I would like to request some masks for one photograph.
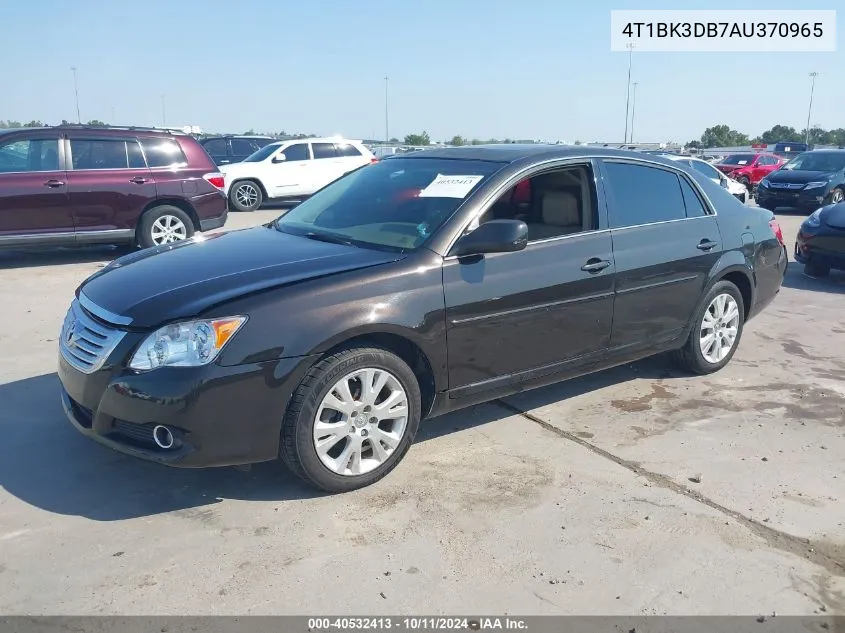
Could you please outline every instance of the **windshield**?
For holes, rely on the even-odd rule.
[[[729,165],[747,165],[753,163],[755,156],[754,154],[737,154],[726,157],[720,164]]]
[[[273,225],[280,231],[317,239],[349,243],[365,247],[385,248],[389,250],[406,250],[418,248],[446,222],[479,184],[503,167],[502,163],[434,158],[392,158],[356,170],[329,185],[278,219]]]
[[[246,158],[243,162],[259,162],[264,160],[278,150],[281,145],[280,143],[274,143],[272,144],[266,145]]]
[[[788,170],[805,171],[815,171],[826,172],[839,171],[845,169],[845,152],[840,153],[814,152],[808,152],[799,155],[784,165],[782,169]]]

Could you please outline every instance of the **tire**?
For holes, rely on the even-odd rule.
[[[136,242],[139,247],[144,248],[183,241],[193,236],[195,229],[193,221],[182,209],[171,205],[160,205],[150,209],[143,214],[136,230]]]
[[[675,361],[682,368],[694,374],[705,375],[718,371],[729,363],[739,345],[744,327],[744,301],[738,288],[729,281],[719,281],[709,290],[697,308],[687,340],[682,348],[675,352]],[[719,320],[718,307],[714,308],[717,298],[728,296],[732,300],[733,304],[727,301],[728,306],[735,305],[737,313],[734,318],[729,319],[728,323],[736,331],[730,348],[721,358],[715,355],[716,349],[711,347],[707,356],[702,349],[702,335],[705,330],[704,325],[705,318],[709,314]],[[717,325],[717,332],[729,332],[731,328],[723,328]],[[732,310],[728,308],[727,312],[732,314]]]
[[[834,204],[842,202],[845,198],[845,192],[841,187],[836,187],[829,193],[824,202],[824,204]]]
[[[244,212],[251,212],[259,209],[263,201],[263,192],[260,185],[255,180],[242,180],[236,182],[230,187],[229,194],[229,200],[231,204],[237,211]]]
[[[751,186],[750,182],[748,178],[743,176],[738,179],[738,182],[744,186],[748,191],[751,191]]]
[[[411,368],[395,354],[380,348],[350,347],[337,352],[316,363],[304,377],[292,397],[282,425],[280,441],[280,458],[293,473],[315,488],[329,492],[346,492],[371,485],[388,474],[406,454],[418,430],[421,414],[421,397],[419,385]],[[371,397],[362,392],[363,382],[356,373],[374,371],[374,377],[388,375],[384,389]],[[380,421],[375,424],[378,406],[390,398],[402,402],[401,391],[404,396],[406,417],[390,417],[396,410],[383,414]],[[378,442],[382,456],[375,450],[377,433],[386,443]],[[332,402],[344,406],[345,413],[331,407]],[[341,390],[344,382],[349,389],[345,398]],[[319,413],[321,426],[317,427]],[[324,448],[318,453],[318,444]]]
[[[816,278],[821,278],[829,276],[831,270],[829,265],[814,263],[807,263],[804,267],[804,273],[808,276]]]

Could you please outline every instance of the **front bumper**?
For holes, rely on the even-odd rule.
[[[228,367],[214,364],[199,368],[166,368],[140,373],[125,369],[116,359],[125,359],[142,336],[127,335],[100,370],[87,374],[72,366],[60,351],[58,373],[62,386],[61,398],[66,415],[77,429],[86,436],[112,449],[139,458],[177,467],[199,467],[247,464],[275,459],[278,455],[281,424],[290,396],[312,361],[310,356]],[[160,449],[153,440],[152,431],[158,423],[172,429],[176,441],[171,449]]]
[[[770,187],[762,187],[758,185],[756,192],[756,199],[759,206],[775,208],[780,207],[787,207],[803,209],[815,209],[822,205],[825,197],[825,188],[819,188],[808,190],[796,190],[774,189]]]

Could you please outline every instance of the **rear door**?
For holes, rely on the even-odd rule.
[[[312,191],[316,191],[337,179],[346,172],[345,166],[348,162],[348,158],[344,157],[339,154],[335,144],[327,142],[312,142],[311,144],[314,160]]]
[[[722,241],[716,219],[686,175],[670,168],[636,161],[604,159],[602,169],[608,200],[610,223],[616,269],[616,280],[612,348],[644,346],[650,347],[675,338],[686,326],[700,299],[711,269],[721,255]]]
[[[24,243],[29,239],[50,239],[60,242],[74,240],[74,222],[69,202],[65,171],[61,169],[63,149],[60,144],[58,133],[37,131],[23,137],[18,135],[5,141],[0,135],[0,244]]]
[[[78,238],[87,241],[101,238],[105,241],[131,238],[138,219],[146,206],[156,198],[156,182],[145,161],[143,152],[137,138],[129,137],[100,137],[70,132],[65,145],[69,168],[67,174],[68,190],[75,220]]]

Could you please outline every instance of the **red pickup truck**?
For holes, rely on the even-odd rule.
[[[757,186],[760,180],[773,171],[779,169],[787,160],[775,154],[761,153],[736,154],[730,155],[714,166],[727,175],[743,184],[750,190]]]

